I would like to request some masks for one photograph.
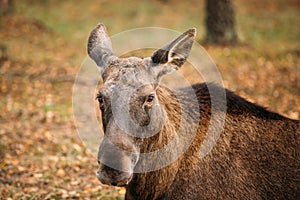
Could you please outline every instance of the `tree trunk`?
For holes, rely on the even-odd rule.
[[[206,0],[206,39],[205,39],[207,43],[220,44],[233,44],[237,42],[237,35],[235,29],[235,20],[233,7],[232,2],[231,0]]]
[[[13,0],[0,0],[0,16],[3,15],[10,13],[13,11],[13,6],[14,8],[13,4]]]

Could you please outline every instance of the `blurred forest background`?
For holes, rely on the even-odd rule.
[[[77,0],[15,0],[12,9],[0,15],[0,199],[122,199],[125,191],[121,188],[108,187],[100,184],[95,175],[97,168],[97,161],[81,142],[77,134],[72,117],[72,87],[81,63],[86,56],[86,42],[91,29],[99,22],[103,22],[107,27],[111,35],[133,28],[154,26],[168,28],[182,32],[191,27],[196,27],[198,31],[197,40],[201,43],[205,37],[205,0],[178,1],[174,0],[130,0],[126,1],[108,0],[83,1]],[[205,45],[206,49],[216,63],[222,75],[225,86],[251,101],[265,106],[272,110],[294,119],[299,119],[300,113],[300,0],[233,0],[236,22],[236,27],[239,43],[231,46]]]

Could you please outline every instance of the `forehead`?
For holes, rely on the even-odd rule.
[[[148,59],[144,59],[135,57],[131,57],[129,58],[123,58],[113,61],[103,74],[103,85],[101,90],[108,90],[113,91],[111,90],[125,91],[131,88],[138,88],[149,85],[154,85],[155,81],[151,67]]]
[[[124,82],[128,81],[132,81],[135,79],[141,79],[141,80],[149,78],[150,73],[149,75],[150,70],[148,66],[149,64],[149,60],[135,57],[131,57],[127,58],[120,58],[115,60],[108,66],[103,75],[104,83],[107,82],[118,82],[122,81]]]

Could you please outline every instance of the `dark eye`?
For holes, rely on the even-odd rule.
[[[102,95],[98,94],[96,98],[97,98],[98,102],[101,104],[105,103],[104,102]]]
[[[155,97],[153,94],[151,94],[148,96],[146,101],[149,103],[153,102],[153,101]]]

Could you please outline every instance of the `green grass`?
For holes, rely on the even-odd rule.
[[[276,51],[280,51],[284,50],[288,48],[294,48],[299,47],[299,42],[294,42],[300,39],[300,35],[299,28],[294,26],[299,23],[299,18],[300,16],[298,12],[292,9],[293,10],[288,10],[277,13],[274,17],[274,13],[265,13],[258,15],[249,15],[243,16],[239,19],[238,17],[238,26],[240,31],[239,35],[242,36],[243,41],[252,45],[259,49],[259,48],[268,49],[276,49]]]
[[[97,0],[92,2],[88,1],[70,0],[62,1],[54,0],[50,1],[32,0],[29,7],[26,2],[16,2],[18,12],[28,17],[42,21],[48,27],[64,36],[67,39],[80,45],[84,42],[90,29],[99,21],[105,23],[113,34],[127,29],[146,26],[158,26],[172,28],[181,31],[190,27],[197,27],[200,33],[198,37],[203,37],[204,33],[204,13],[204,1],[178,2],[175,6],[173,1],[164,4],[157,1],[132,1],[125,2],[111,1],[103,1]],[[296,26],[299,22],[299,13],[297,7],[291,7],[285,6],[282,10],[280,6],[282,2],[278,0],[278,11],[255,12],[255,10],[249,10],[237,1],[235,4],[237,24],[240,36],[245,42],[258,45],[268,42],[295,42],[299,37],[299,27]]]

